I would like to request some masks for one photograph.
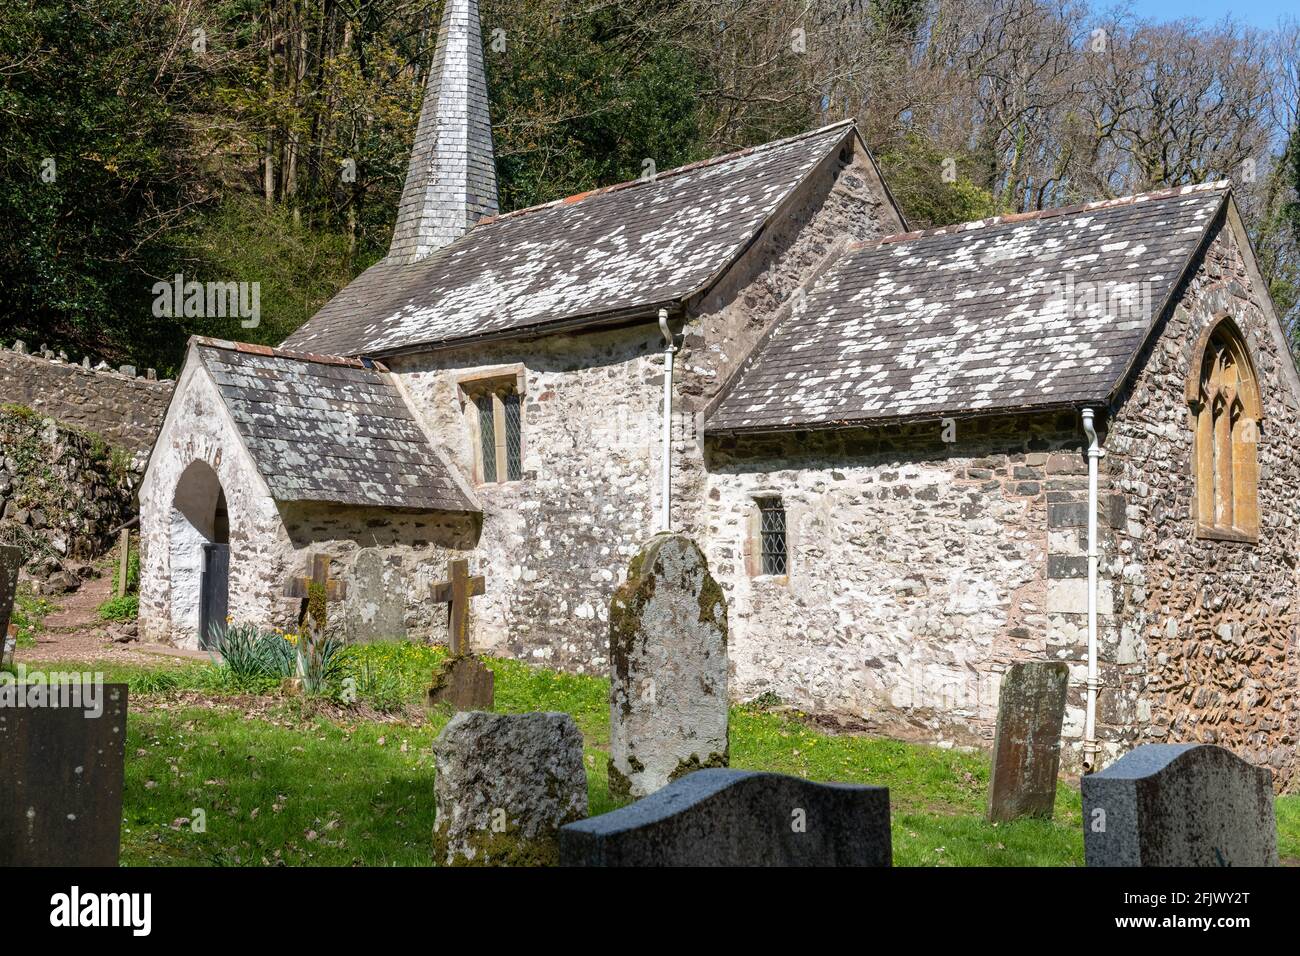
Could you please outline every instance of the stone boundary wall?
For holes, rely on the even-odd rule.
[[[109,443],[133,454],[142,465],[162,423],[175,383],[171,380],[158,380],[152,369],[139,376],[131,365],[114,370],[102,361],[93,367],[87,357],[79,364],[70,361],[64,352],[57,355],[43,346],[33,355],[20,339],[12,348],[0,347],[0,404],[24,405],[43,417],[50,417],[63,424],[96,433]]]

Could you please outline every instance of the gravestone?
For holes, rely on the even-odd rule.
[[[1001,679],[988,801],[987,818],[993,822],[1009,821],[1022,817],[1052,818],[1055,799],[1061,747],[1061,737],[1068,685],[1068,666],[1063,662],[1025,662],[1012,665]]]
[[[644,797],[691,771],[728,765],[727,603],[698,546],[685,535],[664,533],[654,536],[630,563],[626,582],[615,592],[610,607],[611,714],[609,787],[612,797]]]
[[[892,856],[888,787],[816,783],[788,775],[712,768],[692,773],[628,807],[563,827],[560,834],[561,864],[574,866],[891,866]]]
[[[1279,860],[1271,772],[1242,760],[1230,751],[1213,745],[1141,745],[1102,772],[1082,777],[1085,860],[1087,866],[1238,866],[1276,866]]]
[[[0,642],[3,646],[3,652],[0,656],[0,670],[12,669],[16,643],[17,630],[10,623],[14,605],[18,580],[22,565],[22,553],[19,548],[8,546],[0,546]]]
[[[0,685],[0,866],[117,866],[122,815],[127,706],[126,684],[21,684],[9,682]]]
[[[468,711],[454,716],[434,742],[437,811],[434,829],[434,858],[442,865],[554,865],[559,858],[558,831],[562,825],[584,818],[587,811],[587,783],[583,760],[583,738],[571,716],[563,713],[496,714]]]
[[[407,573],[399,556],[381,554],[378,549],[363,549],[357,556],[351,572],[351,594],[345,608],[345,628],[349,641],[357,643],[405,640],[409,634],[406,619],[407,594],[405,580]]]
[[[449,646],[450,655],[435,669],[432,682],[426,696],[426,703],[431,707],[446,703],[455,711],[491,710],[494,705],[494,674],[470,650],[468,622],[470,597],[483,595],[486,589],[484,577],[468,575],[468,560],[459,559],[449,562],[449,581],[434,583],[434,601],[448,604]]]

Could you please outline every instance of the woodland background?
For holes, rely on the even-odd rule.
[[[854,116],[913,226],[930,226],[1223,178],[1233,180],[1276,302],[1295,332],[1300,283],[1300,30],[1295,20],[1263,32],[1230,22],[1155,24],[1072,0],[481,0],[503,209],[519,208],[638,176],[649,158],[659,170]],[[197,332],[276,344],[387,247],[442,0],[5,0],[0,9],[0,336],[174,372],[187,335]],[[188,279],[261,282],[262,325],[245,331],[233,320],[155,318],[152,283],[180,272]]]

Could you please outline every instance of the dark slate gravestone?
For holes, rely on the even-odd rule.
[[[1085,860],[1087,866],[1276,866],[1278,853],[1271,773],[1217,746],[1160,744],[1140,746],[1102,772],[1082,777]]]
[[[0,866],[116,866],[118,862],[123,796],[127,703],[126,684],[46,685],[10,683],[0,684]]]
[[[7,669],[13,664],[14,638],[10,633],[10,621],[14,604],[19,574],[22,564],[22,552],[18,547],[0,546],[0,640],[3,644],[3,655],[0,659],[0,665]]]
[[[561,864],[572,866],[891,866],[892,858],[888,788],[883,787],[814,783],[794,776],[724,769],[703,769],[689,774],[637,802],[619,810],[565,826],[560,831]]]
[[[1060,758],[1062,728],[1068,681],[1068,666],[1062,662],[1026,662],[1013,665],[1003,676],[1000,688],[987,816],[991,822],[1008,821],[1023,817],[1052,817]]]

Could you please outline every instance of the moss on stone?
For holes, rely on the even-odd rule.
[[[466,838],[467,849],[453,852],[446,834],[435,825],[433,836],[434,858],[446,866],[473,867],[501,866],[512,867],[551,867],[559,865],[559,850],[558,831],[552,836],[544,838],[529,838],[523,835],[517,825],[511,824],[501,831],[496,831],[489,825],[470,832]],[[576,815],[571,819],[564,820],[562,826],[582,818]]]
[[[608,758],[607,765],[608,792],[611,798],[619,800],[631,799],[631,784],[629,778],[625,775],[615,766],[613,758]]]
[[[725,768],[729,766],[729,755],[726,751],[720,754],[715,752],[702,759],[698,754],[693,754],[688,758],[681,760],[669,776],[669,781],[673,782],[697,770],[715,768]]]

